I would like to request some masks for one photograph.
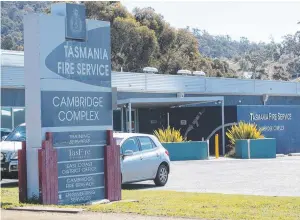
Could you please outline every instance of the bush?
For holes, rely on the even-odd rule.
[[[229,139],[231,145],[234,146],[235,146],[235,144],[236,140],[243,139],[257,139],[264,138],[264,137],[261,133],[261,129],[257,128],[258,127],[254,124],[242,122],[239,122],[238,125],[233,125],[229,131],[225,133],[227,134],[226,135]]]
[[[176,130],[175,128],[170,128],[170,126],[166,129],[159,129],[154,131],[154,135],[158,138],[160,142],[164,143],[171,142],[183,142],[185,141],[180,132],[180,130]]]

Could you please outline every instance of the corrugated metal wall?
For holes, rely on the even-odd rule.
[[[113,82],[112,81],[113,86],[118,88],[119,91],[136,91],[159,92],[181,92],[190,93],[211,94],[246,95],[260,95],[264,94],[275,95],[298,96],[300,95],[300,83],[292,82],[273,81],[265,80],[247,80],[241,79],[221,78],[188,76],[168,75],[151,74],[135,73],[113,72],[112,76]]]
[[[24,69],[25,68],[21,67],[2,66],[1,67],[1,87],[9,87],[13,88],[24,87]]]

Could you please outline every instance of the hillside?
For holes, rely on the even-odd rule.
[[[185,28],[187,29],[175,29],[168,23],[164,19],[162,15],[158,14],[151,8],[136,8],[133,13],[129,13],[125,7],[119,2],[85,2],[88,18],[110,21],[112,29],[112,64],[113,70],[119,71],[121,68],[125,71],[138,72],[145,66],[153,66],[158,68],[160,73],[169,74],[176,74],[179,69],[200,70],[206,72],[207,76],[228,77],[243,77],[244,72],[252,72],[258,79],[268,79],[289,80],[294,75],[300,72],[300,64],[299,53],[300,49],[299,34],[286,36],[282,43],[254,43],[243,37],[239,41],[233,40],[228,36],[213,36],[204,30]],[[50,6],[51,2],[22,2],[1,2],[1,15],[2,21],[1,25],[2,49],[15,50],[23,50],[23,25],[22,20],[24,15],[28,13],[38,13],[48,11]]]
[[[23,15],[30,13],[39,13],[44,11],[50,4],[50,2],[34,2],[18,1],[12,2],[6,1],[2,1],[1,4],[1,44],[2,42],[1,48],[11,50],[23,50]]]

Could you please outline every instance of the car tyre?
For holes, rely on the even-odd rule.
[[[156,178],[154,180],[155,185],[158,186],[163,186],[167,183],[168,179],[168,169],[166,165],[165,164],[161,164],[158,169],[156,176]]]

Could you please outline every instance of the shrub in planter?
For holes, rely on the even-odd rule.
[[[182,136],[180,132],[180,130],[176,130],[175,128],[171,128],[169,125],[167,129],[159,129],[154,131],[154,135],[158,138],[161,143],[178,142],[184,142],[185,140]]]
[[[260,130],[255,124],[247,123],[246,123],[242,121],[237,124],[238,125],[233,125],[230,130],[226,132],[226,135],[229,139],[231,145],[234,146],[235,146],[235,144],[236,140],[245,139],[260,139],[264,138],[264,137],[261,132],[261,128]]]
[[[276,158],[276,139],[272,138],[265,138],[262,134],[260,129],[254,124],[247,123],[243,122],[239,122],[238,125],[232,126],[230,130],[226,134],[230,141],[232,147],[232,151],[228,153],[228,156],[232,156],[243,159],[258,158]]]
[[[168,127],[167,129],[159,129],[154,132],[154,135],[157,137],[164,147],[168,150],[170,158],[171,161],[188,160],[195,160],[208,159],[208,142],[198,141],[186,141],[182,136],[180,132],[180,130],[177,130],[173,128]]]

